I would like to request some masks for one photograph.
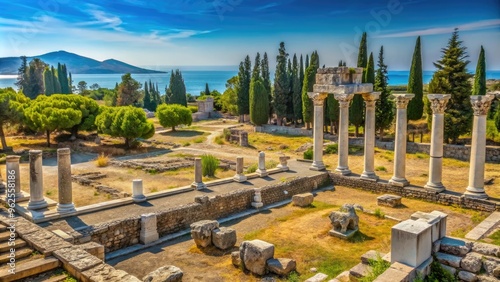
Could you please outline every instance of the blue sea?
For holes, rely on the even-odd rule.
[[[184,69],[180,67],[186,87],[186,91],[196,96],[201,92],[205,90],[205,84],[208,83],[210,90],[217,90],[222,93],[224,93],[226,81],[239,73],[236,66],[233,71],[229,66],[224,68],[216,67],[212,69],[205,67],[202,69],[192,69],[188,68]],[[110,88],[114,88],[116,83],[120,83],[122,74],[74,74],[72,78],[73,80],[73,85],[77,85],[79,81],[85,81],[89,87],[96,82],[101,87]],[[164,93],[170,78],[170,73],[160,73],[158,74],[132,74],[132,77],[141,83],[151,80],[153,83],[157,84],[161,93]],[[389,85],[406,85],[408,81],[409,71],[389,71]],[[15,88],[16,75],[0,75],[0,88],[11,87]],[[500,69],[493,71],[487,71],[487,79],[500,79]],[[424,71],[423,78],[424,83],[429,83],[434,71]],[[272,72],[271,77],[275,76]]]

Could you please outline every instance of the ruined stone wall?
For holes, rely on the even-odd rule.
[[[338,185],[353,188],[380,193],[389,193],[399,195],[408,198],[413,198],[426,201],[433,202],[445,205],[454,205],[475,210],[491,212],[496,210],[500,210],[500,206],[497,206],[495,202],[479,199],[473,199],[464,197],[462,194],[454,193],[439,193],[428,191],[422,188],[413,188],[393,186],[383,182],[375,182],[363,180],[357,177],[342,176],[338,174],[330,173],[330,178],[331,176],[334,185]]]
[[[327,173],[309,177],[296,178],[290,181],[285,182],[267,186],[263,187],[261,190],[262,201],[264,205],[266,205],[277,202],[292,198],[293,195],[302,193],[311,192],[319,187],[323,187],[331,184],[331,180]]]

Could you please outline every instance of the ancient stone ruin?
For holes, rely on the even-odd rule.
[[[330,235],[338,238],[345,239],[352,237],[359,229],[358,225],[359,223],[359,218],[356,213],[354,205],[350,204],[344,204],[339,211],[334,211],[330,213],[329,217],[333,227],[329,232]]]
[[[243,241],[240,245],[239,251],[231,253],[233,265],[237,267],[241,266],[245,269],[249,270],[251,273],[262,276],[269,272],[274,273],[280,276],[286,276],[296,269],[296,261],[288,258],[274,258],[274,245],[264,241],[256,239],[251,241]]]

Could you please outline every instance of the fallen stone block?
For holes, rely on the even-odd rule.
[[[327,279],[328,275],[322,273],[318,273],[312,277],[308,278],[310,279],[305,280],[305,282],[321,282]]]
[[[219,223],[215,220],[203,220],[194,223],[190,225],[191,231],[191,235],[195,242],[198,247],[206,247],[212,244],[212,231],[217,228],[219,227]]]
[[[361,256],[361,260],[363,264],[369,264],[371,260],[372,261],[376,261],[379,258],[381,258],[386,255],[382,253],[380,253],[374,250],[370,250]]]
[[[235,244],[237,240],[236,231],[231,228],[221,227],[213,230],[212,231],[212,242],[214,246],[222,250],[226,250],[232,248]]]
[[[377,205],[382,206],[396,207],[401,205],[401,201],[402,197],[400,196],[388,194],[384,194],[384,195],[377,197]]]
[[[159,268],[145,276],[143,279],[144,282],[181,282],[182,280],[183,274],[182,270],[175,266],[171,265],[168,265],[163,267]]]
[[[243,265],[246,269],[255,274],[260,275],[264,275],[266,272],[266,264],[267,260],[273,258],[274,254],[274,245],[261,240],[254,240],[250,241],[244,241],[240,246],[240,257]]]
[[[267,263],[267,269],[271,272],[281,276],[286,276],[296,269],[296,261],[292,259],[284,258],[278,258],[276,259],[271,259],[267,260],[266,265]]]
[[[236,252],[232,252],[231,255],[232,264],[236,267],[240,267],[241,266],[241,262],[240,253],[239,251],[234,251]]]
[[[484,243],[475,242],[472,248],[472,251],[478,253],[485,255],[490,256],[500,257],[500,246],[493,245]]]
[[[297,194],[292,196],[292,202],[294,206],[305,207],[311,205],[314,199],[314,195],[311,193],[305,193],[301,194]]]
[[[476,273],[477,273],[481,270],[482,262],[482,256],[479,254],[472,252],[468,254],[461,260],[461,265],[460,263],[461,268],[469,272]]]

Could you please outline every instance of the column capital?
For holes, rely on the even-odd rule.
[[[7,155],[6,158],[6,162],[19,162],[19,161],[21,157],[17,155]]]
[[[409,102],[415,95],[413,94],[393,94],[392,96],[395,100],[397,109],[406,109]]]
[[[312,92],[308,92],[308,93],[309,98],[314,102],[312,103],[316,106],[320,106],[324,105],[324,100],[327,98],[328,94],[329,93],[325,93],[319,92],[321,93]]]
[[[365,102],[367,108],[370,108],[375,107],[375,103],[377,99],[379,99],[381,92],[372,92],[370,93],[363,93],[361,94]]]
[[[428,98],[430,102],[430,106],[434,114],[443,114],[446,108],[446,106],[448,102],[451,97],[451,94],[428,94],[427,97]]]
[[[478,116],[487,114],[491,105],[491,103],[495,96],[491,94],[487,95],[471,95],[470,97],[472,106],[474,113],[474,115]]]
[[[350,102],[353,99],[354,95],[355,94],[334,94],[334,98],[339,101],[340,107],[343,108],[348,107]]]

